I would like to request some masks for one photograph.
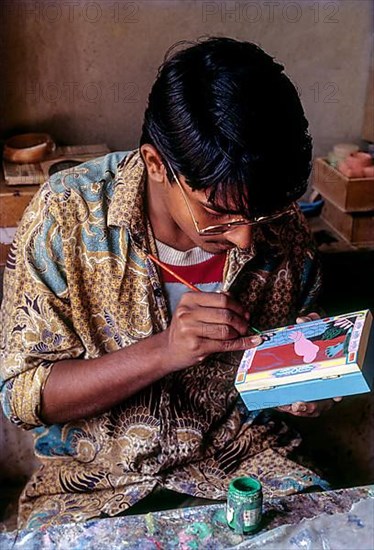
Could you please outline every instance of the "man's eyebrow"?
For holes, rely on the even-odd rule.
[[[217,212],[217,213],[239,215],[238,211],[228,209],[220,207],[217,205],[213,205],[212,203],[201,201],[201,204],[206,207]]]

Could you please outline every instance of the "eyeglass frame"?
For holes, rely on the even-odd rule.
[[[256,219],[252,220],[247,220],[244,218],[238,218],[222,224],[212,225],[202,229],[199,228],[198,223],[194,215],[187,195],[181,183],[174,170],[167,160],[165,158],[165,161],[171,172],[173,177],[177,184],[181,192],[194,225],[195,229],[199,236],[206,236],[222,234],[235,228],[235,227],[248,226],[254,226],[260,224],[269,222],[279,218],[287,214],[295,213],[294,202],[285,210],[266,216],[260,216]]]

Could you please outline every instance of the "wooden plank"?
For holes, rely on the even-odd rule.
[[[370,246],[374,245],[374,212],[364,213],[355,213],[353,214],[342,211],[326,199],[321,214],[322,219],[327,223],[332,226],[334,230],[346,239],[353,244],[357,244]]]

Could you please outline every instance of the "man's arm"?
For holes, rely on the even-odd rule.
[[[64,360],[55,363],[47,380],[42,395],[40,417],[46,424],[61,423],[97,415],[109,409],[167,374],[167,367],[165,359],[165,336],[163,332],[145,339],[137,343],[98,358],[85,360],[81,359]]]
[[[84,360],[79,359],[56,362],[52,368],[43,391],[40,414],[42,420],[46,423],[61,423],[99,414],[123,401],[169,373],[186,368],[203,360],[212,353],[243,350],[261,343],[261,337],[245,336],[248,328],[248,318],[241,305],[227,295],[215,293],[199,293],[189,292],[183,296],[174,314],[170,327],[161,333],[147,338],[137,343],[99,358]]]

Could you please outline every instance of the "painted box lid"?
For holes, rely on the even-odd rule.
[[[235,385],[249,410],[274,407],[300,401],[312,401],[327,398],[369,392],[373,386],[374,372],[374,341],[372,315],[368,309],[356,312],[320,319],[311,322],[283,327],[261,333],[265,341],[259,346],[245,351],[236,376]]]

